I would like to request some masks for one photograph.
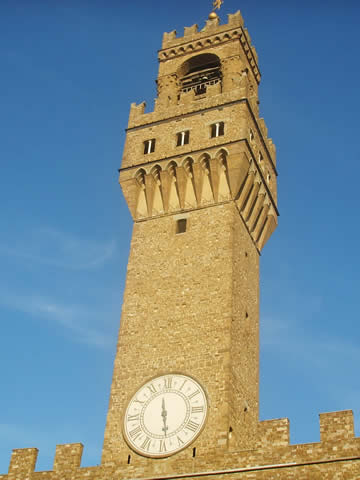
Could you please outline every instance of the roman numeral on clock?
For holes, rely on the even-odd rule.
[[[181,391],[187,381],[186,378],[179,389],[179,391]]]
[[[185,427],[185,428],[194,432],[199,428],[200,424],[197,423],[191,420],[189,420],[186,426]]]
[[[141,428],[142,427],[138,426],[137,427],[130,431],[129,430],[129,434],[133,440],[135,440],[140,436],[142,432],[141,433]]]
[[[170,389],[171,387],[172,389],[172,385],[173,377],[165,377],[164,380],[164,388]]]
[[[157,391],[153,384],[149,384],[151,385],[147,385],[147,387],[150,391],[151,394],[153,394],[157,392]]]
[[[140,448],[141,448],[148,451],[150,446],[151,440],[149,437],[146,437],[142,444]]]
[[[201,390],[197,390],[192,393],[193,394],[188,395],[188,399],[190,399],[194,397],[201,392],[199,391]]]
[[[159,448],[159,453],[165,452],[167,451],[166,447],[165,440],[159,440],[160,443]]]
[[[129,422],[131,421],[135,421],[139,420],[140,416],[140,414],[131,415],[129,414],[127,418],[128,423]]]
[[[204,410],[204,406],[192,406],[191,413],[202,413]]]

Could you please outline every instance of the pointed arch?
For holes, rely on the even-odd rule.
[[[148,214],[148,210],[146,196],[145,192],[146,188],[145,183],[146,172],[144,169],[140,169],[135,173],[135,177],[139,185],[139,191],[136,208],[136,217],[138,218],[142,218],[147,216]]]
[[[201,190],[200,205],[206,205],[214,202],[214,198],[211,177],[210,163],[211,159],[210,155],[207,153],[203,153],[200,158],[199,161],[202,172],[202,181]]]
[[[195,192],[194,173],[193,167],[194,161],[192,157],[186,157],[184,161],[182,162],[182,166],[185,172],[186,178],[186,182],[184,194],[184,208],[193,208],[197,206],[197,201]]]
[[[168,171],[171,176],[176,178],[176,167],[178,166],[176,162],[173,160],[171,161],[170,161],[166,167],[166,171]]]
[[[140,186],[143,185],[145,186],[145,179],[146,171],[142,168],[136,171],[134,176],[138,182]]]
[[[182,165],[187,173],[192,173],[193,163],[194,165],[194,160],[192,157],[188,156],[183,160]]]
[[[229,200],[231,197],[230,184],[229,179],[227,159],[228,153],[226,149],[222,148],[217,152],[216,157],[218,165],[219,178],[218,187],[218,201],[224,201]]]
[[[180,209],[180,204],[178,191],[177,184],[177,173],[176,175],[177,163],[174,161],[172,161],[168,164],[166,169],[170,176],[171,181],[170,184],[169,194],[168,207],[169,211],[175,211]]]
[[[228,150],[226,148],[222,147],[221,149],[216,152],[215,157],[216,158],[220,160],[224,158],[226,159],[226,158],[229,154]]]
[[[161,183],[161,172],[162,170],[160,165],[156,164],[151,170],[150,173],[154,180],[153,186],[152,205],[152,211],[151,209],[153,215],[158,215],[164,213],[164,205],[162,188]]]
[[[161,166],[157,164],[151,168],[150,173],[154,178],[155,182],[160,181],[160,173],[162,170]]]
[[[199,158],[199,162],[203,170],[209,169],[210,162],[211,158],[209,154],[207,153],[203,153]]]

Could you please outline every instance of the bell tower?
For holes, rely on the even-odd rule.
[[[353,413],[349,410],[320,414],[320,442],[294,445],[290,443],[289,419],[259,420],[259,255],[277,225],[275,149],[258,109],[258,87],[260,80],[257,55],[239,12],[228,16],[228,22],[222,25],[213,11],[200,31],[196,25],[186,28],[181,38],[175,32],[165,33],[159,56],[158,90],[154,111],[146,113],[144,103],[131,106],[119,181],[134,222],[120,327],[101,463],[91,467],[81,466],[83,445],[79,443],[57,445],[52,471],[35,472],[38,450],[34,447],[13,450],[8,473],[0,476],[0,480],[102,480],[106,479],[177,480],[208,478],[236,480],[273,478],[280,479],[360,479],[360,438],[354,436]],[[220,7],[223,0],[214,0],[214,6]]]
[[[105,435],[102,463],[159,462],[159,457],[183,459],[214,450],[223,451],[254,449],[258,441],[259,335],[259,254],[277,225],[275,147],[268,135],[264,120],[259,117],[258,86],[260,79],[257,55],[239,12],[228,16],[228,23],[221,25],[217,14],[211,13],[202,31],[195,25],[185,28],[184,37],[177,37],[175,32],[165,33],[158,59],[157,96],[153,112],[145,113],[145,102],[131,107],[119,181],[134,221],[121,321]],[[174,420],[182,408],[184,401],[184,420]]]

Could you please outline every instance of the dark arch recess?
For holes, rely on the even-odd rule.
[[[220,68],[220,59],[216,54],[202,54],[194,56],[189,59],[182,64],[179,69],[178,72],[179,77],[183,77],[189,74],[208,69],[216,68]]]

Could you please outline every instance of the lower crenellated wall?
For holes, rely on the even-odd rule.
[[[326,480],[360,480],[360,438],[354,436],[353,413],[349,410],[320,414],[320,427],[321,441],[317,443],[289,445],[289,419],[268,420],[259,423],[259,449],[235,452],[218,451],[210,448],[205,452],[201,452],[194,458],[189,453],[189,458],[178,459],[176,456],[165,459],[148,460],[135,456],[130,465],[119,464],[116,460],[94,467],[80,467],[83,446],[79,444],[57,445],[53,471],[35,472],[35,468],[38,451],[36,448],[19,449],[13,450],[8,475],[0,475],[0,480],[105,480],[139,478],[146,480],[181,478],[216,477],[221,480],[226,477],[232,480],[240,479],[257,480],[267,479]]]

